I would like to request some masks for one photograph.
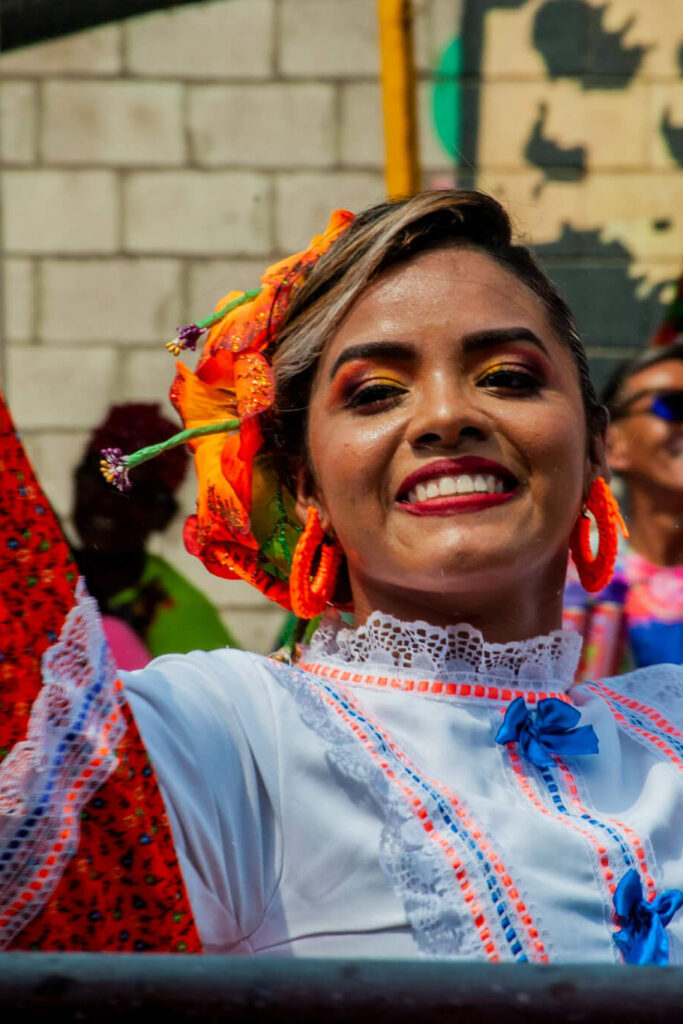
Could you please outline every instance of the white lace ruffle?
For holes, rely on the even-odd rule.
[[[32,707],[25,741],[17,742],[0,767],[0,950],[41,910],[56,887],[65,866],[78,847],[80,811],[95,790],[109,777],[117,763],[114,750],[126,728],[121,709],[122,697],[115,666],[103,635],[97,605],[79,580],[76,591],[76,603],[67,615],[58,641],[46,651],[42,662],[43,686]]]
[[[492,684],[508,683],[528,690],[539,689],[566,690],[572,684],[581,649],[581,636],[573,631],[557,630],[547,635],[508,644],[487,643],[479,630],[465,623],[440,628],[421,621],[408,623],[377,611],[357,630],[346,628],[335,613],[324,619],[302,656],[302,662],[331,662],[337,665],[351,666],[357,671],[382,674],[392,673],[449,681],[481,682]]]

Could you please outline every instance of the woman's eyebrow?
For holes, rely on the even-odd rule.
[[[402,342],[386,341],[378,341],[358,344],[345,349],[336,359],[330,371],[329,380],[333,379],[336,373],[344,363],[358,359],[384,359],[413,360],[416,356],[415,348],[411,345]]]
[[[468,334],[463,339],[463,350],[466,354],[511,343],[517,341],[528,341],[540,349],[544,354],[548,355],[547,349],[543,342],[533,331],[526,327],[517,327],[486,329]]]

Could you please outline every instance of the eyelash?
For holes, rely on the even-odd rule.
[[[537,392],[542,386],[542,381],[531,371],[527,368],[519,367],[498,367],[485,372],[477,382],[477,386],[482,387],[497,388],[510,391],[516,391]]]
[[[407,390],[395,381],[376,381],[359,388],[349,399],[347,403],[348,407],[352,409],[366,408],[381,405],[385,408],[398,401]]]

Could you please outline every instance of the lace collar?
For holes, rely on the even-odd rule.
[[[509,686],[526,690],[566,692],[573,683],[581,648],[581,636],[573,631],[557,630],[547,635],[507,644],[487,643],[479,630],[465,623],[439,628],[422,621],[406,622],[375,611],[364,625],[355,630],[346,627],[336,612],[327,615],[302,653],[300,664],[305,668],[314,665],[328,665],[358,672],[460,683]]]

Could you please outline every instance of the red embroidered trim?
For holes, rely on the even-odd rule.
[[[572,701],[565,692],[540,692],[478,684],[458,683],[429,680],[418,680],[402,677],[380,676],[354,672],[329,665],[313,662],[309,663],[299,663],[297,667],[312,674],[319,675],[340,682],[380,689],[391,689],[443,697],[452,697],[460,699],[482,699],[491,701],[508,703],[519,697],[523,697],[528,704],[534,704],[543,699],[554,698],[569,703]]]

